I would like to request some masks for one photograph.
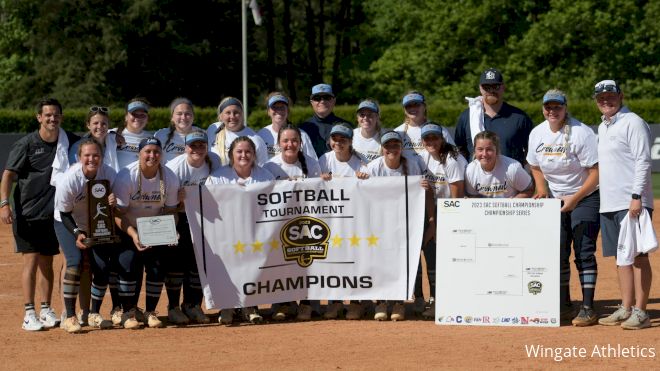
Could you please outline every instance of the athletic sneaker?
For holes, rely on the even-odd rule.
[[[145,311],[138,307],[135,307],[135,319],[139,322],[146,324],[146,316]]]
[[[387,303],[385,302],[381,302],[376,306],[375,311],[374,319],[378,321],[382,321],[387,320],[388,313],[387,315],[388,310]]]
[[[282,321],[286,320],[288,312],[289,312],[289,307],[288,305],[280,304],[274,314],[272,314],[271,319],[275,321]]]
[[[307,321],[311,320],[312,310],[311,305],[301,304],[298,307],[298,313],[296,319],[299,321]]]
[[[344,309],[344,306],[342,302],[333,302],[335,303],[330,303],[326,306],[326,310],[323,316],[324,316],[325,319],[337,319],[342,313]]]
[[[357,302],[351,302],[346,313],[345,318],[348,320],[357,320],[361,319],[364,313],[364,308],[362,304]]]
[[[621,325],[625,321],[631,316],[631,310],[626,308],[621,305],[619,305],[617,310],[609,316],[599,319],[598,323],[602,325],[608,326],[612,326]]]
[[[574,318],[575,314],[575,309],[571,303],[567,303],[569,304],[560,304],[560,321],[566,321],[571,320]]]
[[[60,321],[51,307],[46,308],[40,310],[39,320],[43,323],[44,328],[52,328],[56,326],[60,323]]]
[[[206,324],[210,323],[210,319],[205,314],[202,310],[199,305],[182,304],[182,308],[183,312],[192,322],[200,324]]]
[[[631,314],[629,318],[620,324],[623,329],[633,330],[642,329],[651,327],[650,319],[646,311],[642,310],[638,308],[634,307]]]
[[[22,325],[22,328],[27,331],[39,331],[44,329],[43,323],[37,319],[36,314],[37,313],[33,310],[26,311]]]
[[[222,324],[226,325],[230,325],[233,323],[234,309],[222,309],[220,313],[220,317],[218,319],[219,323]]]
[[[81,327],[89,326],[88,325],[89,312],[80,311],[78,315],[78,321]]]
[[[572,321],[573,326],[581,327],[590,326],[596,324],[598,320],[597,316],[592,308],[587,307],[582,305],[578,314]]]
[[[189,324],[190,320],[183,312],[179,307],[175,307],[168,310],[168,321],[173,324],[176,325],[185,325]]]
[[[405,320],[405,308],[403,303],[400,303],[396,302],[392,310],[392,312],[390,318],[393,321],[401,321]]]
[[[113,322],[108,320],[103,319],[103,317],[98,313],[89,313],[88,318],[88,325],[93,328],[104,329],[109,329],[113,327]]]
[[[433,301],[429,307],[422,312],[422,317],[426,319],[434,319],[435,315],[435,304]]]
[[[262,316],[260,315],[257,307],[253,305],[253,307],[244,308],[243,311],[245,319],[251,323],[256,324],[261,323],[263,320]]]
[[[140,324],[135,317],[136,316],[136,312],[135,307],[127,312],[123,312],[121,318],[121,323],[125,329],[136,329],[140,328]]]
[[[155,310],[151,312],[145,312],[144,314],[146,318],[148,327],[151,328],[161,328],[165,327],[162,321],[158,318],[158,314]]]
[[[68,318],[64,321],[63,329],[68,333],[76,333],[81,331],[81,326],[79,323],[77,316],[73,316]]]
[[[111,320],[114,326],[115,325],[121,325],[122,321],[122,317],[123,311],[120,307],[115,307],[111,312]]]

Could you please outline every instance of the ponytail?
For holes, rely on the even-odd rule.
[[[301,165],[301,167],[304,177],[307,177],[308,175],[308,169],[305,156],[303,152],[300,150],[299,149],[298,155],[298,159]]]
[[[226,137],[226,133],[225,124],[221,122],[220,126],[216,132],[215,141],[215,147],[218,154],[220,158],[221,165],[226,165],[228,161],[227,158],[227,154],[225,149]]]

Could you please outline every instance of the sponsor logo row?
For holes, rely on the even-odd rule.
[[[502,324],[525,325],[529,324],[540,325],[558,324],[558,319],[553,317],[538,317],[520,316],[506,317],[484,316],[470,316],[456,315],[454,316],[442,316],[438,317],[438,322],[446,323],[467,324]]]

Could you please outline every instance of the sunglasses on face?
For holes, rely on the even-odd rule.
[[[312,100],[316,102],[325,101],[330,101],[334,98],[332,96],[326,95],[318,95],[313,97],[312,96]]]
[[[495,92],[501,89],[501,84],[485,84],[487,85],[482,85],[483,90],[487,92]]]
[[[106,115],[109,111],[109,108],[101,106],[93,106],[88,110],[91,112],[97,112],[106,113]]]
[[[145,113],[140,113],[134,112],[130,114],[137,119],[143,119],[147,117],[147,114]]]
[[[564,107],[564,105],[555,105],[549,106],[551,105],[547,105],[543,107],[545,110],[550,112],[551,111],[559,111],[563,109]]]

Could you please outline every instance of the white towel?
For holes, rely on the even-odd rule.
[[[109,132],[105,139],[104,163],[112,167],[115,171],[119,172],[119,167],[117,155],[117,150],[116,133]]]
[[[69,143],[68,138],[65,131],[61,128],[59,128],[58,139],[55,156],[52,166],[53,170],[52,171],[50,183],[52,186],[56,186],[58,180],[66,171],[69,167],[68,152],[69,147]]]
[[[469,109],[470,128],[472,143],[474,143],[474,139],[477,134],[485,130],[484,125],[484,119],[483,98],[481,96],[474,98],[466,97],[464,98],[468,101]]]
[[[633,264],[635,257],[641,253],[650,253],[658,249],[658,243],[650,216],[644,207],[638,218],[631,218],[627,212],[620,224],[621,225],[617,247],[617,266],[628,266]]]

